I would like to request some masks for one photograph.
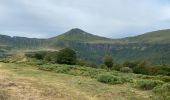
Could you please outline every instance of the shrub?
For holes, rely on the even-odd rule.
[[[131,68],[127,67],[122,67],[120,70],[120,71],[125,73],[129,73],[133,72]]]
[[[170,82],[170,76],[161,76],[160,79],[161,80],[165,82]]]
[[[38,51],[34,52],[28,52],[24,55],[27,57],[34,58],[41,60],[44,59],[45,55],[46,55],[47,51]]]
[[[138,64],[137,66],[133,68],[134,73],[140,74],[144,74],[148,75],[149,73],[150,66],[151,67],[153,66],[149,63],[151,62],[143,61],[139,63]]]
[[[106,65],[102,64],[101,65],[100,63],[99,68],[104,69],[108,68],[107,67]]]
[[[129,76],[122,76],[122,81],[125,82],[133,82],[133,79]]]
[[[142,79],[144,80],[137,80],[135,83],[135,87],[146,90],[150,90],[157,86],[161,85],[164,83],[162,81],[156,80],[148,80]]]
[[[110,74],[104,74],[102,75],[101,75],[96,79],[100,82],[110,84],[121,84],[125,82],[121,80],[123,79],[122,78],[117,76],[114,76]]]
[[[114,70],[121,71],[119,70],[123,67],[119,64],[113,64],[113,65],[112,69]]]
[[[158,67],[158,70],[156,74],[162,75],[166,75],[170,76],[170,66],[162,65],[156,67]]]
[[[113,60],[111,56],[105,56],[103,60],[104,63],[110,70],[113,66]]]
[[[54,52],[50,52],[45,55],[44,60],[48,62],[55,63],[57,63],[57,56],[58,52],[56,51],[52,51]]]
[[[78,59],[76,63],[76,65],[85,66],[86,65],[86,61],[82,60],[83,59]]]
[[[138,66],[139,62],[135,61],[131,62],[129,61],[125,61],[123,64],[123,66],[130,67],[128,68],[133,68],[137,66]]]
[[[161,99],[164,100],[170,100],[169,96],[170,98],[170,84],[163,84],[162,86],[158,86],[153,89],[153,91],[160,99],[161,100]]]
[[[60,50],[57,55],[57,63],[62,64],[75,65],[76,63],[76,52],[73,50],[69,48],[65,48],[65,49]]]

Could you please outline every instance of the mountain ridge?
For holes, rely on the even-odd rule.
[[[54,40],[61,41],[68,41],[83,42],[90,42],[101,41],[105,41],[112,40],[108,38],[95,35],[92,34],[84,31],[78,28],[73,28],[75,29],[72,29],[62,34],[52,38],[46,39],[49,40],[56,41]]]
[[[143,42],[146,43],[146,42],[150,43],[158,41],[157,44],[159,41],[163,42],[161,41],[165,40],[163,41],[168,40],[167,42],[170,42],[170,29],[154,31],[150,32],[147,32],[143,34],[135,36],[123,38],[117,39],[109,38],[96,35],[86,32],[85,31],[78,28],[74,28],[60,35],[54,36],[56,37],[42,39],[40,38],[32,38],[16,36],[1,35],[0,33],[0,40],[4,38],[12,39],[21,38],[29,39],[46,40],[63,40],[61,39],[65,40],[74,41],[83,42],[87,42],[88,40],[88,43],[94,41],[102,41],[100,42],[110,41],[107,43],[112,43],[112,42],[114,43],[116,41],[124,42],[135,43],[139,43]],[[156,39],[151,39],[151,38],[155,38]],[[149,40],[150,38],[150,42]],[[161,38],[162,37],[164,38]]]
[[[168,43],[166,42],[170,43],[170,29],[165,29],[167,30],[161,30],[149,32],[136,36],[132,37],[125,38],[130,42],[134,42],[143,43],[141,42],[145,43],[147,42],[150,43],[155,43],[153,42],[160,43],[158,42],[164,43]]]
[[[1,50],[0,55],[1,55],[5,52],[3,52],[7,48],[10,50],[13,50],[18,49],[16,50],[25,49],[30,49],[32,50],[40,48],[59,49],[67,47],[74,49],[77,53],[79,57],[86,60],[95,62],[100,63],[104,55],[111,55],[118,62],[122,62],[128,60],[147,60],[152,62],[156,64],[159,64],[163,62],[166,64],[170,64],[169,60],[170,58],[170,30],[164,30],[151,32],[141,35],[134,37],[125,38],[121,39],[111,39],[94,35],[79,29],[73,29],[60,35],[52,38],[44,39],[29,38],[15,37],[5,36],[0,35],[0,52]],[[165,35],[160,35],[163,34]]]

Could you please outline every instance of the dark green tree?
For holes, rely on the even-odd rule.
[[[77,53],[73,50],[69,48],[65,48],[65,49],[60,50],[57,55],[57,63],[62,64],[75,65],[76,63],[76,58],[77,60],[76,54]]]
[[[110,56],[105,56],[103,60],[104,64],[110,69],[113,67],[113,58]]]

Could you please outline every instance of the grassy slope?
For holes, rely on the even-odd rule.
[[[0,85],[1,89],[0,93],[2,93],[1,91],[3,90],[3,95],[7,97],[11,100],[26,100],[30,99],[37,100],[68,100],[142,100],[146,99],[149,100],[149,96],[151,93],[150,91],[146,91],[138,90],[131,88],[129,84],[117,85],[108,85],[100,83],[93,79],[87,77],[77,76],[68,75],[64,74],[54,73],[37,70],[37,68],[29,65],[21,64],[13,64],[9,63],[9,64],[0,63]],[[1,98],[1,94],[0,95]]]
[[[78,29],[73,29],[63,34],[53,38],[49,39],[50,40],[54,41],[52,42],[63,41],[73,41],[77,42],[94,43],[120,43],[124,44],[131,43],[170,43],[170,29],[164,30],[155,31],[146,33],[138,36],[131,37],[119,39],[111,39],[107,38],[94,35],[88,33],[82,30]]]
[[[170,29],[166,29],[168,30],[162,30],[158,31],[150,32],[137,36],[124,39],[125,40],[127,40],[125,41],[132,43],[130,42],[144,43],[156,43],[160,44],[165,43],[170,43]]]
[[[81,42],[85,43],[98,42],[100,43],[101,41],[102,43],[105,42],[109,42],[107,41],[111,42],[111,39],[103,37],[102,37],[88,33],[80,29],[74,28],[76,29],[73,29],[65,33],[55,37],[48,39],[48,41],[51,41],[55,43],[57,42],[66,41],[79,42],[83,43]]]

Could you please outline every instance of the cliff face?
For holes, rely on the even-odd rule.
[[[2,35],[0,35],[0,46],[5,46],[17,49],[18,48],[37,48],[41,46],[45,46],[46,40],[42,39],[31,38],[21,37],[13,37]]]
[[[73,48],[77,53],[79,57],[86,60],[93,61],[99,63],[103,62],[102,61],[103,56],[108,55],[114,56],[113,57],[116,62],[123,62],[129,60],[147,60],[152,62],[156,64],[170,64],[169,60],[170,58],[170,30],[165,30],[152,32],[144,34],[139,36],[121,39],[109,39],[104,37],[96,36],[79,29],[73,29],[63,34],[53,38],[45,39],[26,38],[24,37],[13,37],[2,35],[0,35],[0,55],[3,55],[5,51],[6,52],[16,49],[31,49],[29,50],[46,48],[51,49],[59,49],[67,47]]]
[[[136,43],[128,44],[99,44],[81,43],[73,43],[67,42],[69,43],[66,43],[65,47],[70,47],[77,51],[78,55],[82,58],[86,60],[93,61],[98,62],[96,63],[101,63],[102,61],[103,56],[107,55],[111,55],[114,59],[115,61],[120,63],[125,61],[134,60],[132,61],[143,60],[147,60],[152,62],[156,64],[170,64],[169,60],[170,58],[170,44],[140,44]]]

